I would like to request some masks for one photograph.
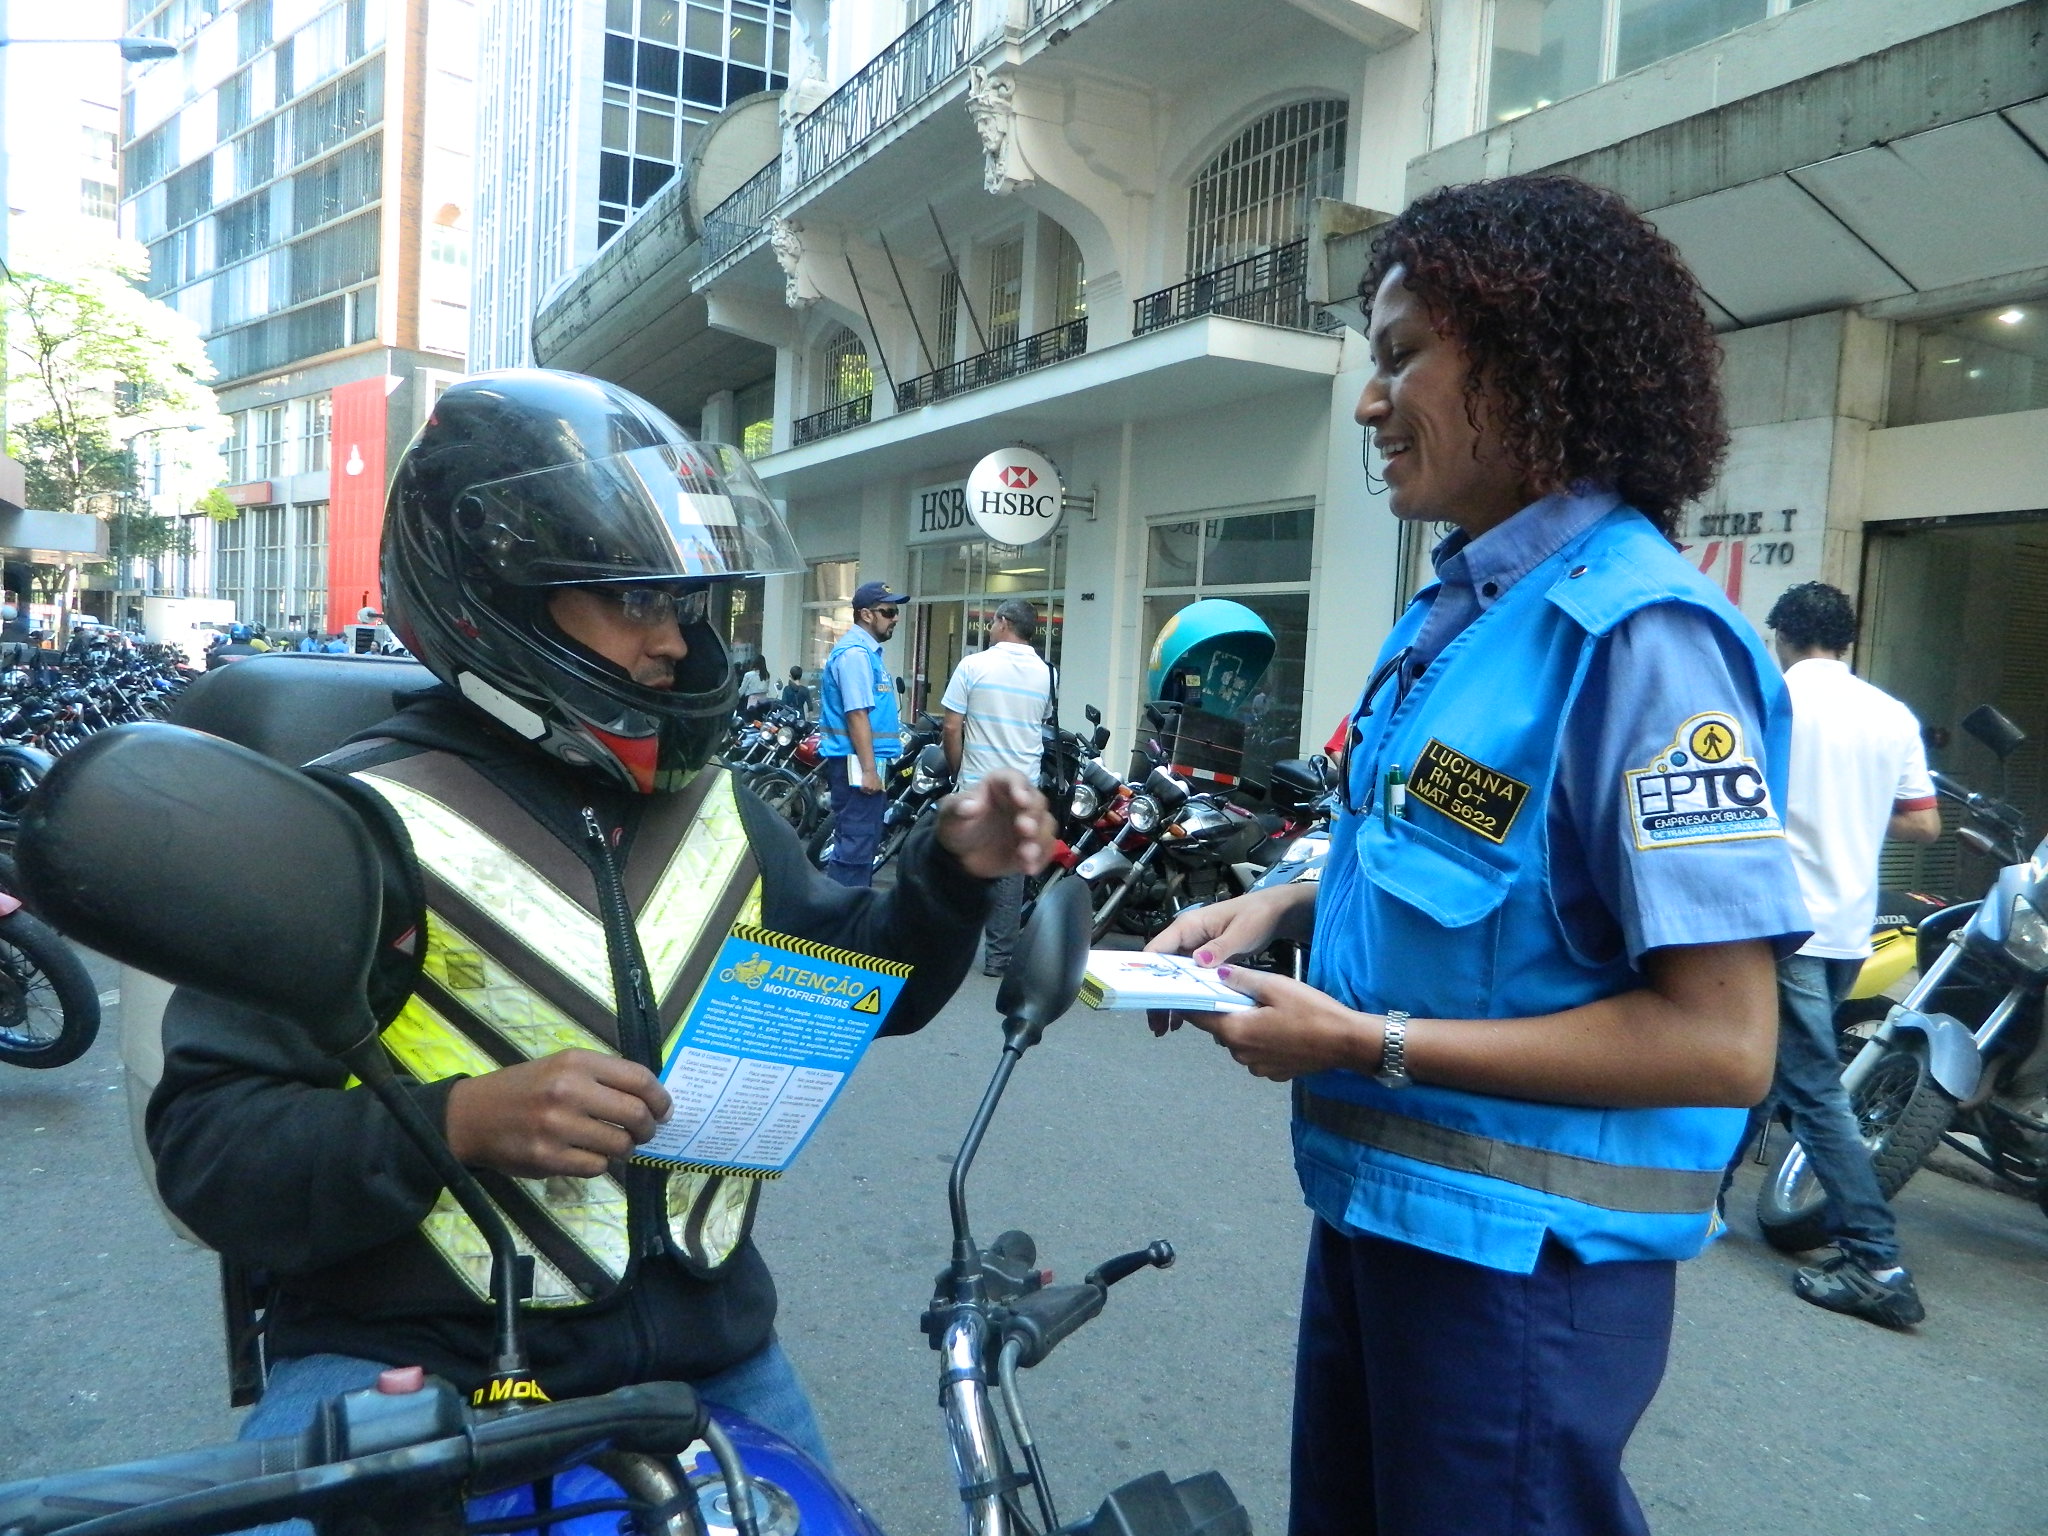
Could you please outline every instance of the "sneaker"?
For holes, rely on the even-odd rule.
[[[1798,1269],[1793,1278],[1793,1289],[1801,1299],[1829,1310],[1855,1316],[1879,1325],[1900,1330],[1923,1321],[1926,1312],[1908,1271],[1902,1269],[1888,1279],[1878,1279],[1863,1264],[1839,1252],[1818,1266]]]

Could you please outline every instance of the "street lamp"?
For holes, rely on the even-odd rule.
[[[116,45],[126,62],[142,62],[177,57],[178,46],[165,40],[139,36],[125,36],[118,38],[0,38],[0,47],[28,44],[86,44],[109,43]]]

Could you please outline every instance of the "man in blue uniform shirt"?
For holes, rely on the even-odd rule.
[[[1228,973],[1260,1006],[1196,1021],[1256,1075],[1293,1082],[1297,1174],[1314,1215],[1297,1366],[1291,1529],[1299,1536],[1639,1533],[1646,1529],[1620,1459],[1665,1369],[1677,1262],[1709,1241],[1721,1167],[1772,1073],[1775,950],[1803,939],[1806,921],[1780,823],[1788,713],[1783,686],[1751,627],[1669,544],[1679,510],[1709,487],[1725,443],[1714,340],[1694,283],[1670,245],[1616,197],[1565,177],[1535,175],[1436,191],[1380,231],[1368,283],[1374,368],[1356,414],[1382,457],[1394,515],[1457,525],[1436,551],[1436,575],[1397,624],[1354,716],[1344,771],[1346,799],[1320,885],[1284,887],[1186,915],[1153,942],[1215,964],[1314,925],[1309,983],[1238,969]]]
[[[853,596],[854,622],[827,657],[821,680],[820,754],[825,761],[834,819],[834,851],[825,871],[842,886],[870,886],[885,804],[882,773],[901,750],[897,699],[881,651],[896,629],[904,596],[891,593],[886,582],[870,581],[859,586]]]

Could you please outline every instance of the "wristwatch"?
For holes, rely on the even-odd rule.
[[[1375,1081],[1390,1089],[1400,1089],[1409,1086],[1412,1081],[1405,1064],[1406,1026],[1411,1015],[1404,1010],[1392,1009],[1385,1013],[1381,1062],[1374,1075]]]

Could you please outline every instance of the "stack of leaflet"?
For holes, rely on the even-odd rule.
[[[1171,1010],[1183,1012],[1228,1012],[1255,1007],[1254,1000],[1219,980],[1215,970],[1197,966],[1191,958],[1176,955],[1121,951],[1091,951],[1079,995],[1082,1001],[1094,1008],[1116,1010]]]

